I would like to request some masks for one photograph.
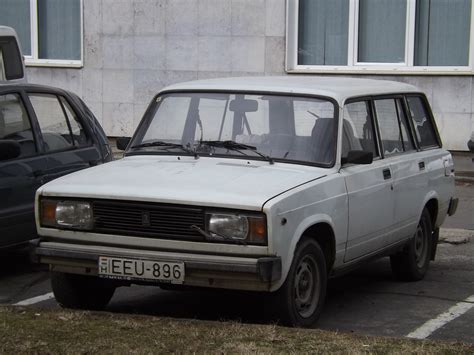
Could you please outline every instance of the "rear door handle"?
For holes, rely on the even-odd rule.
[[[391,177],[391,173],[390,169],[385,169],[384,168],[383,173],[384,180],[390,179]]]
[[[418,163],[419,167],[420,172],[421,170],[425,170],[425,163],[422,161]]]

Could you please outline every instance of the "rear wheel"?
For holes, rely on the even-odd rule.
[[[100,310],[104,309],[112,297],[115,291],[115,287],[107,284],[105,280],[101,280],[96,277],[56,272],[51,272],[51,283],[54,295],[58,303],[63,307],[77,309]]]
[[[392,271],[398,279],[406,281],[417,281],[423,279],[428,269],[431,255],[432,245],[432,228],[430,215],[426,207],[423,212],[416,230],[415,234],[403,251],[393,255],[390,258]]]
[[[322,310],[326,294],[327,278],[326,262],[325,257],[318,243],[312,240],[306,239],[297,247],[291,267],[284,283],[279,290],[271,294],[273,311],[278,317],[281,322],[285,325],[307,327],[313,325],[319,317]]]

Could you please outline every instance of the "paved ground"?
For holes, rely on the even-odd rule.
[[[456,228],[474,230],[474,182],[466,183],[468,182],[458,182],[456,185],[456,195],[459,199],[459,203],[457,212],[454,216],[448,217],[443,225],[444,228]]]
[[[357,333],[370,335],[405,336],[417,329],[429,320],[448,310],[452,306],[474,294],[474,265],[471,260],[474,250],[474,238],[470,238],[468,243],[455,245],[445,243],[440,244],[438,258],[433,262],[426,278],[422,281],[414,283],[396,282],[391,275],[388,259],[382,259],[346,276],[330,281],[326,306],[318,326],[323,329]],[[265,314],[265,305],[262,299],[246,293],[212,292],[171,292],[152,287],[134,286],[128,288],[122,288],[117,291],[107,310],[112,312],[145,314],[176,317],[218,320],[223,319],[239,320],[244,322],[261,323],[273,322]],[[0,267],[4,270],[0,277],[0,302],[11,304],[50,292],[48,274],[37,267],[31,267],[20,253],[1,260]],[[467,312],[429,335],[429,339],[457,340],[474,343],[474,307]],[[40,309],[59,307],[53,299],[31,305]]]
[[[467,228],[473,229],[473,212],[474,186],[467,184],[457,184],[457,194],[461,199],[458,214],[447,220],[445,226],[454,229],[446,230],[443,235],[460,244],[440,243],[436,261],[432,263],[429,272],[423,282],[405,283],[394,280],[391,274],[388,258],[370,264],[346,276],[330,281],[327,302],[318,327],[324,329],[371,335],[405,336],[417,330],[427,322],[448,311],[451,315],[457,313],[452,307],[456,305],[469,310],[428,335],[430,339],[466,341],[474,344],[474,307],[470,308],[474,302],[474,297],[463,303],[459,303],[474,295],[474,235]],[[265,323],[273,321],[266,316],[264,299],[251,294],[223,292],[171,292],[152,287],[135,286],[118,289],[107,310],[114,312],[149,314],[165,316],[216,320],[229,319],[255,323]],[[27,252],[15,252],[0,257],[0,303],[12,304],[50,293],[48,273],[39,266],[29,264]],[[40,309],[59,307],[53,298],[31,305]]]

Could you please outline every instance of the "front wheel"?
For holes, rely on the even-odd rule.
[[[114,293],[115,287],[108,284],[106,280],[102,280],[96,277],[56,272],[51,272],[51,283],[53,292],[56,300],[62,307],[75,309],[96,310],[102,310],[108,304]]]
[[[271,294],[273,311],[284,325],[295,326],[308,327],[312,325],[318,320],[324,304],[326,294],[327,280],[327,273],[325,256],[318,243],[309,239],[302,241],[297,248],[288,274],[286,280],[279,290]]]
[[[423,279],[428,269],[430,260],[433,240],[432,235],[432,228],[430,215],[426,207],[423,211],[418,225],[415,234],[403,251],[389,257],[390,259],[392,271],[397,278],[404,281],[417,281]]]

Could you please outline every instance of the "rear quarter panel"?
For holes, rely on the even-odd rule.
[[[418,210],[420,216],[423,209],[427,202],[434,197],[438,202],[438,212],[436,218],[436,222],[434,227],[438,227],[442,225],[446,217],[449,206],[450,199],[455,196],[455,190],[454,166],[452,157],[450,153],[443,149],[431,149],[419,153],[421,158],[424,160],[426,166],[425,181],[425,189],[424,198],[421,202]]]

